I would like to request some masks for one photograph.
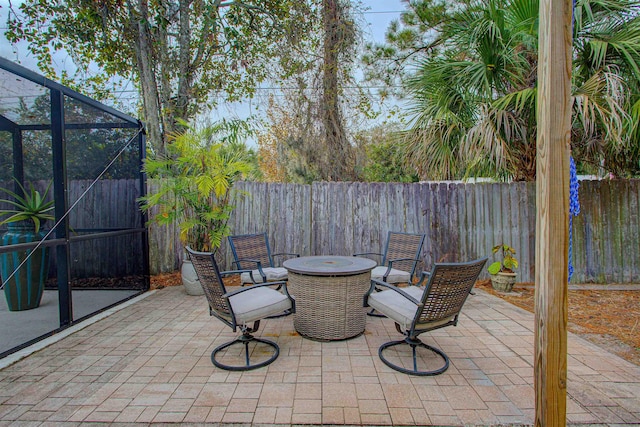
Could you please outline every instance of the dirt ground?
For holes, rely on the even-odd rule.
[[[606,349],[635,364],[640,366],[640,285],[637,290],[628,291],[608,290],[604,284],[601,290],[569,290],[568,305],[568,311],[569,331],[578,335]],[[509,293],[502,293],[494,291],[489,280],[477,282],[476,287],[499,297],[530,312],[534,312],[534,289],[532,283],[520,283],[515,285],[513,291]],[[180,273],[176,272],[151,277],[151,289],[157,289],[169,286],[180,285]]]

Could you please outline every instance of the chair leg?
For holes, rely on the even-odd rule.
[[[212,362],[215,366],[225,370],[236,371],[242,371],[251,370],[266,366],[276,360],[279,354],[279,347],[275,342],[255,337],[248,333],[245,333],[234,340],[216,347],[211,354],[211,358]],[[244,346],[244,353],[245,365],[227,365],[220,362],[216,359],[216,354],[221,351],[236,344],[240,344]],[[250,357],[250,353],[249,344],[252,342],[263,343],[273,348],[274,351],[271,357],[259,363],[251,364]]]
[[[407,374],[421,376],[429,376],[438,375],[446,371],[449,366],[449,360],[446,354],[442,350],[428,345],[416,338],[412,339],[408,337],[403,340],[389,342],[382,345],[379,349],[378,354],[380,358],[386,365],[395,370]],[[410,345],[412,352],[413,369],[407,369],[391,362],[384,356],[383,351],[386,349],[398,345]],[[443,358],[444,365],[438,369],[425,371],[419,370],[417,366],[417,353],[416,351],[418,347],[425,348]]]
[[[383,318],[384,318],[388,317],[380,313],[373,308],[371,308],[371,310],[366,313],[367,316]]]
[[[288,309],[282,312],[282,313],[266,317],[266,319],[274,319],[288,316],[292,314],[292,310]]]
[[[378,312],[375,309],[371,309],[370,311],[366,313],[368,316],[375,317],[385,318],[386,316]]]

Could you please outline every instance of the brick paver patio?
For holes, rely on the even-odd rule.
[[[392,425],[463,425],[530,424],[534,423],[533,354],[533,315],[481,291],[467,300],[459,325],[421,336],[428,343],[435,343],[451,357],[451,366],[444,374],[433,377],[413,377],[395,372],[380,362],[376,349],[383,342],[400,337],[388,319],[368,318],[365,335],[347,341],[322,343],[303,339],[294,332],[292,317],[264,320],[258,334],[277,341],[281,350],[280,357],[268,367],[243,373],[222,371],[211,365],[210,356],[213,347],[232,338],[234,334],[218,320],[209,317],[205,297],[187,296],[179,286],[158,291],[70,335],[0,371],[0,426],[99,423],[194,423]],[[640,367],[627,362],[589,342],[569,334],[567,421],[572,424],[640,424]]]

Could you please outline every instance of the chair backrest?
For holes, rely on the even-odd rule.
[[[262,267],[274,267],[273,262],[268,241],[266,232],[261,233],[227,236],[233,255],[235,261],[245,259],[256,260],[260,261]],[[255,263],[243,263],[240,261],[236,268],[239,269],[255,269]]]
[[[393,263],[393,268],[404,271],[410,272],[413,278],[420,255],[425,238],[425,234],[418,234],[389,231],[385,250],[382,262],[386,267],[388,260],[401,259],[407,258],[413,261],[399,261]]]
[[[458,315],[486,262],[488,258],[485,258],[463,263],[437,263],[433,268],[421,300],[423,304],[422,310],[418,310],[414,323],[427,323],[449,318]]]
[[[212,314],[224,321],[230,321],[233,315],[227,300],[222,296],[227,292],[225,287],[213,253],[193,251],[190,247],[185,247],[188,253],[206,297]]]

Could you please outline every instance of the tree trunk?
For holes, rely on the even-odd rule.
[[[154,59],[152,42],[147,22],[149,18],[148,7],[148,2],[145,0],[138,0],[138,11],[129,3],[129,15],[131,22],[131,27],[138,32],[134,48],[135,50],[138,74],[140,82],[143,102],[144,118],[147,134],[147,139],[154,150],[158,153],[166,153],[166,142],[163,135],[163,131],[161,123],[157,81],[154,70]]]
[[[156,76],[160,109],[159,118],[163,131],[164,140],[168,144],[169,136],[175,132],[173,113],[174,109],[173,107],[171,77],[177,74],[175,71],[176,65],[175,55],[172,55],[172,49],[169,35],[166,27],[160,26],[155,26],[155,41],[157,60],[156,58],[157,67]]]
[[[352,169],[351,148],[345,132],[342,113],[339,102],[339,57],[343,43],[341,29],[343,25],[339,0],[323,0],[324,53],[323,62],[322,103],[320,107],[320,112],[325,134],[325,162],[321,172],[324,178],[330,181],[341,180],[347,180],[353,176]]]
[[[191,63],[192,59],[190,55],[191,32],[190,21],[190,6],[191,0],[180,0],[180,14],[178,43],[179,45],[179,60],[178,89],[174,107],[175,107],[174,116],[185,119],[189,116],[189,103],[192,78]]]

